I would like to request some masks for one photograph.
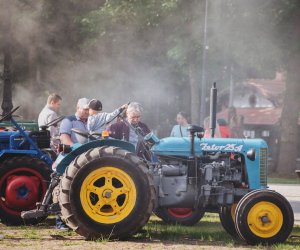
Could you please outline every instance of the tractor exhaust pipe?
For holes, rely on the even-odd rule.
[[[216,82],[214,82],[212,88],[211,86],[210,99],[210,122],[211,136],[213,139],[215,135],[216,123],[216,115],[217,97],[217,93]]]

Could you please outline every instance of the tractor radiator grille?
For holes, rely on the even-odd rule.
[[[267,148],[261,148],[260,151],[260,185],[262,186],[266,186],[267,184],[267,159],[268,157],[267,152]]]

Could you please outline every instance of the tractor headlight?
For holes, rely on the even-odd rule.
[[[256,152],[254,148],[252,148],[248,150],[246,155],[248,156],[246,157],[252,161],[254,161],[256,156]]]

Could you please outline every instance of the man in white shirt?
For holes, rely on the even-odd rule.
[[[58,94],[54,93],[53,93],[48,96],[47,103],[40,113],[38,119],[38,126],[40,127],[49,123],[55,119],[58,118],[58,114],[57,113],[59,110],[61,105],[62,99]],[[47,129],[50,131],[50,135],[52,139],[55,139],[55,137],[59,136],[59,126],[55,125],[57,126],[51,126]]]

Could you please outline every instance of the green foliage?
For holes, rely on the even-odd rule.
[[[207,27],[207,37],[208,47],[204,49],[204,31],[205,1],[193,0],[68,0],[61,1],[51,0],[35,0],[31,1],[11,0],[14,12],[11,18],[13,24],[12,33],[14,80],[18,82],[34,82],[38,67],[42,82],[64,81],[70,67],[93,59],[100,70],[90,78],[107,77],[102,70],[113,65],[113,73],[122,71],[124,81],[120,82],[112,81],[114,85],[125,85],[131,87],[127,82],[132,74],[131,70],[127,70],[128,65],[137,68],[142,65],[150,71],[154,81],[161,81],[163,86],[171,91],[177,100],[190,99],[189,86],[190,78],[194,78],[196,84],[200,85],[203,51],[207,48],[206,69],[207,85],[216,80],[220,89],[228,88],[229,84],[230,68],[233,67],[234,81],[240,82],[247,78],[272,78],[276,69],[286,69],[286,62],[290,55],[299,53],[300,44],[298,39],[293,39],[294,36],[300,2],[296,0],[270,0],[266,1],[256,0],[208,0]],[[188,110],[190,105],[189,101],[171,106],[173,110],[166,109],[171,115],[180,109]],[[191,65],[195,68],[195,74],[191,75]],[[0,31],[3,25],[3,15],[1,15]],[[36,85],[48,90],[48,85]],[[0,46],[4,34],[0,32]],[[136,78],[140,77],[140,70],[137,69]],[[188,94],[182,96],[183,90]],[[1,13],[5,12],[4,6]]]

